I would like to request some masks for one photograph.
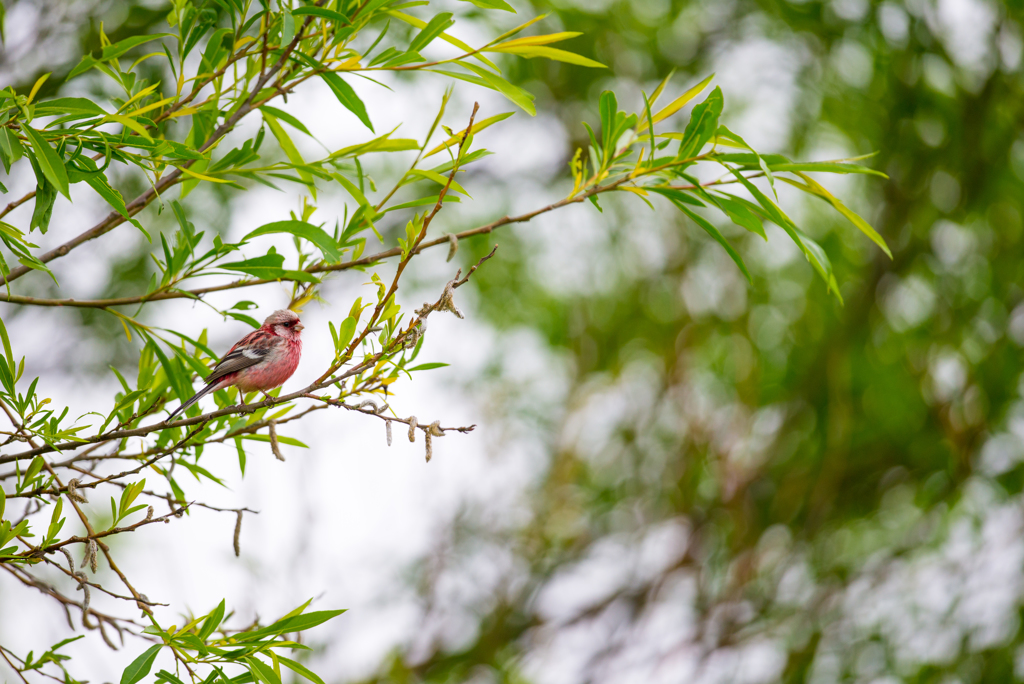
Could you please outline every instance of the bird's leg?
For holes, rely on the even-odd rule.
[[[266,391],[262,390],[260,390],[260,391],[266,399],[268,401],[272,404],[275,400],[275,398]]]

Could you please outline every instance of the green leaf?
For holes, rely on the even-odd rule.
[[[273,222],[266,224],[256,229],[245,236],[242,242],[261,235],[280,233],[288,233],[302,238],[317,246],[329,262],[336,263],[341,260],[341,254],[335,241],[321,228],[307,222],[294,220]]]
[[[769,164],[773,171],[810,172],[824,172],[842,174],[862,174],[878,176],[885,179],[889,178],[887,174],[865,166],[840,162],[809,162],[805,163],[791,163]]]
[[[268,112],[275,117],[284,121],[298,130],[311,137],[313,137],[304,124],[293,116],[283,111],[268,105],[262,105],[260,109]]]
[[[339,75],[333,72],[325,72],[320,75],[327,83],[341,104],[350,111],[357,116],[362,123],[374,133],[374,129],[368,115],[364,104],[349,84],[342,79]]]
[[[822,186],[812,179],[801,172],[796,173],[805,181],[806,185],[797,182],[786,178],[781,179],[791,185],[823,199],[829,203],[874,242],[892,259],[892,255],[884,240],[870,224],[857,214],[848,208],[837,198],[830,193]]]
[[[306,166],[305,162],[292,141],[274,116],[265,111],[262,111],[263,117],[283,150],[293,165],[302,167]],[[300,168],[296,170],[299,175],[308,186],[313,197],[316,198],[316,191],[312,176],[309,172]]]
[[[198,633],[199,638],[204,641],[215,632],[223,619],[225,612],[225,602],[223,599],[218,606],[209,614],[202,624]]]
[[[148,649],[131,663],[123,672],[120,684],[135,684],[143,679],[149,672],[158,653],[163,645],[157,644]]]
[[[271,667],[253,656],[247,656],[243,659],[250,665],[250,670],[257,679],[264,684],[281,684],[281,680]]]
[[[499,52],[517,55],[526,58],[544,58],[591,68],[607,68],[605,65],[577,54],[564,50],[543,46],[516,45],[516,46],[486,48],[485,52]]]
[[[695,86],[689,89],[671,103],[658,112],[653,117],[653,122],[657,123],[671,116],[677,112],[704,89],[711,81],[714,77],[714,73]],[[648,125],[646,121],[641,121],[637,129],[638,133],[645,131]],[[661,85],[654,96],[652,96],[652,101],[656,99],[656,95],[660,93]]]
[[[285,9],[282,14],[281,45],[283,46],[291,44],[295,35],[295,23],[294,16],[289,10]]]
[[[345,15],[333,10],[311,6],[294,9],[291,13],[294,16],[315,16],[320,18],[338,22],[348,26],[351,22]]]
[[[463,2],[469,2],[478,7],[484,9],[489,9],[502,10],[514,13],[516,13],[513,7],[504,0],[459,0]]]
[[[470,70],[477,76],[484,86],[498,91],[515,104],[522,108],[532,116],[536,115],[536,110],[533,104],[533,95],[523,89],[512,84],[503,78],[479,66],[466,62],[460,62],[460,66]],[[457,74],[453,72],[441,72],[457,78],[463,78],[463,74]],[[468,78],[464,79],[473,82],[479,82]]]
[[[139,45],[164,37],[174,35],[169,33],[160,33],[156,34],[145,34],[133,36],[103,48],[99,61],[105,62],[120,56],[131,49]]]
[[[728,242],[716,227],[707,220],[681,204],[676,205],[682,211],[701,227],[714,239],[722,246],[744,274],[748,281],[752,284],[752,278],[741,257]]]
[[[69,199],[69,182],[67,172],[61,157],[39,132],[24,124],[22,130],[28,138],[31,145],[36,154],[36,160],[44,174],[53,186]]]
[[[677,155],[677,159],[689,159],[695,157],[703,147],[711,138],[715,132],[724,103],[721,89],[716,87],[704,101],[694,107],[690,120],[684,132],[684,136]]]
[[[267,627],[254,631],[235,635],[240,643],[256,640],[269,635],[303,631],[319,625],[345,612],[345,609],[329,611],[318,611],[286,617]]]
[[[767,237],[762,224],[758,217],[745,205],[729,197],[715,196],[712,199],[729,217],[734,223],[760,236],[767,241]]]
[[[117,114],[108,114],[103,121],[111,121],[119,123],[135,132],[148,141],[153,143],[153,139],[147,130],[145,126],[134,118]]]
[[[280,662],[293,671],[316,684],[325,684],[321,678],[309,669],[297,662],[280,655],[276,656]]]
[[[280,443],[309,449],[308,445],[295,438],[278,435],[277,439]],[[242,436],[242,439],[254,441],[269,442],[271,441],[269,435],[255,434],[247,434]]]
[[[57,195],[52,184],[45,178],[37,179],[42,181],[36,188],[36,194],[33,212],[30,222],[30,231],[38,227],[42,233],[46,234],[51,216],[54,203]]]
[[[455,23],[452,17],[452,13],[444,12],[435,16],[423,27],[410,44],[409,51],[418,52],[426,46],[449,27]]]
[[[24,480],[26,482],[33,480],[41,471],[45,462],[41,456],[34,457],[25,473]]]
[[[90,100],[85,98],[67,97],[38,102],[35,106],[35,116],[63,115],[68,114],[107,115],[106,111]]]
[[[842,300],[831,271],[831,265],[820,246],[814,245],[816,249],[812,249],[803,238],[806,238],[787,215],[736,169],[726,166],[729,171],[735,176],[754,197],[763,209],[767,217],[786,232],[797,245],[819,275],[823,278],[829,291],[834,291],[837,297]]]
[[[357,321],[355,317],[349,315],[340,325],[338,331],[338,342],[337,347],[339,351],[344,350],[352,340],[356,329]]]
[[[716,136],[723,137],[749,150],[754,156],[759,167],[767,178],[777,201],[778,197],[775,187],[775,180],[771,170],[766,162],[757,151],[750,147],[742,137],[734,133],[723,125],[719,127]]]
[[[181,366],[171,361],[156,343],[150,343],[154,352],[158,357],[168,379],[168,383],[174,390],[179,400],[183,402],[188,400],[193,394],[190,377],[183,372]]]
[[[284,255],[272,253],[244,261],[221,264],[217,267],[224,269],[241,272],[263,279],[274,279],[280,277],[283,272]]]
[[[446,363],[436,362],[431,362],[429,363],[421,364],[414,367],[408,369],[409,372],[415,371],[428,370],[450,366]]]

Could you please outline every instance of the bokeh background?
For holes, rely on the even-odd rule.
[[[520,15],[496,16],[460,2],[456,36],[475,40],[547,11],[541,29],[583,31],[570,48],[610,66],[602,71],[537,61],[513,62],[513,80],[537,95],[538,116],[520,113],[477,139],[496,153],[462,182],[475,198],[440,214],[435,230],[453,232],[565,196],[567,163],[597,118],[597,96],[610,87],[632,108],[674,69],[669,95],[715,72],[726,97],[724,121],[757,149],[809,160],[878,153],[866,163],[891,177],[820,179],[877,227],[893,250],[891,261],[832,210],[787,193],[782,204],[831,255],[846,306],[839,306],[778,229],[767,244],[729,229],[755,278],[750,288],[723,251],[664,203],[653,213],[632,195],[563,211],[462,245],[457,260],[466,265],[498,243],[498,253],[459,294],[466,321],[433,316],[423,356],[452,365],[397,388],[396,410],[446,424],[478,424],[475,433],[441,439],[428,466],[420,443],[387,445],[378,422],[325,411],[290,432],[312,448],[289,450],[284,465],[261,453],[242,479],[229,449],[223,455],[228,488],[194,487],[201,501],[260,509],[243,527],[241,559],[230,551],[234,518],[202,511],[113,549],[143,592],[169,604],[167,623],[180,611],[205,612],[224,596],[243,622],[282,613],[315,595],[315,605],[351,611],[310,633],[315,649],[308,662],[330,682],[1005,682],[1024,679],[1024,442],[1022,200],[1024,193],[1023,3],[1015,0],[562,0],[530,3],[512,0]],[[78,311],[3,308],[0,313],[46,394],[85,413],[117,386],[108,365],[131,367],[139,351],[107,314]],[[42,71],[64,72],[97,43],[100,21],[112,39],[163,22],[164,2],[7,0],[7,40],[0,58],[2,80],[27,88]],[[57,263],[64,297],[137,292],[149,278],[145,241],[124,227]],[[200,229],[237,237],[297,206],[296,197],[259,188],[239,196],[206,189],[189,196],[190,217]],[[0,580],[0,642],[37,653],[67,633],[61,612],[42,596]],[[389,80],[394,92],[358,85],[379,131],[404,121],[402,135],[423,135],[440,99],[441,79],[418,77]],[[295,387],[331,353],[326,321],[342,319],[366,277],[349,272],[328,281],[325,306],[307,308],[307,351]],[[324,92],[311,88],[288,104],[328,146],[364,138],[358,124]],[[146,320],[187,330],[209,326],[213,347],[227,348],[246,328],[184,302],[152,304]],[[79,677],[112,682],[142,645],[111,653],[93,636],[69,646]],[[416,262],[401,302],[413,306],[436,294],[455,269],[439,252]],[[445,122],[461,128],[475,99],[488,115],[514,108],[491,93],[461,84]],[[58,201],[49,239],[75,232],[101,208],[86,197]],[[331,221],[346,197],[325,189],[316,218]],[[283,288],[257,294],[261,314],[288,302]],[[40,274],[18,281],[25,294],[53,288]],[[11,194],[27,190],[31,179],[10,178]],[[386,178],[400,163],[383,161],[375,172]],[[149,225],[170,227],[150,209]]]

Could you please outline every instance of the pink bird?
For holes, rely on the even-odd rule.
[[[265,392],[280,386],[294,373],[300,360],[302,347],[300,332],[304,329],[297,314],[289,310],[278,310],[267,317],[261,328],[250,333],[237,342],[214,368],[206,379],[206,386],[185,402],[165,420],[169,421],[208,393],[231,386],[237,387],[242,394],[255,391]]]

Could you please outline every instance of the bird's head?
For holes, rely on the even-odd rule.
[[[290,310],[278,310],[267,317],[263,324],[262,328],[281,337],[292,339],[298,339],[304,327],[301,323],[298,315],[294,312]]]

